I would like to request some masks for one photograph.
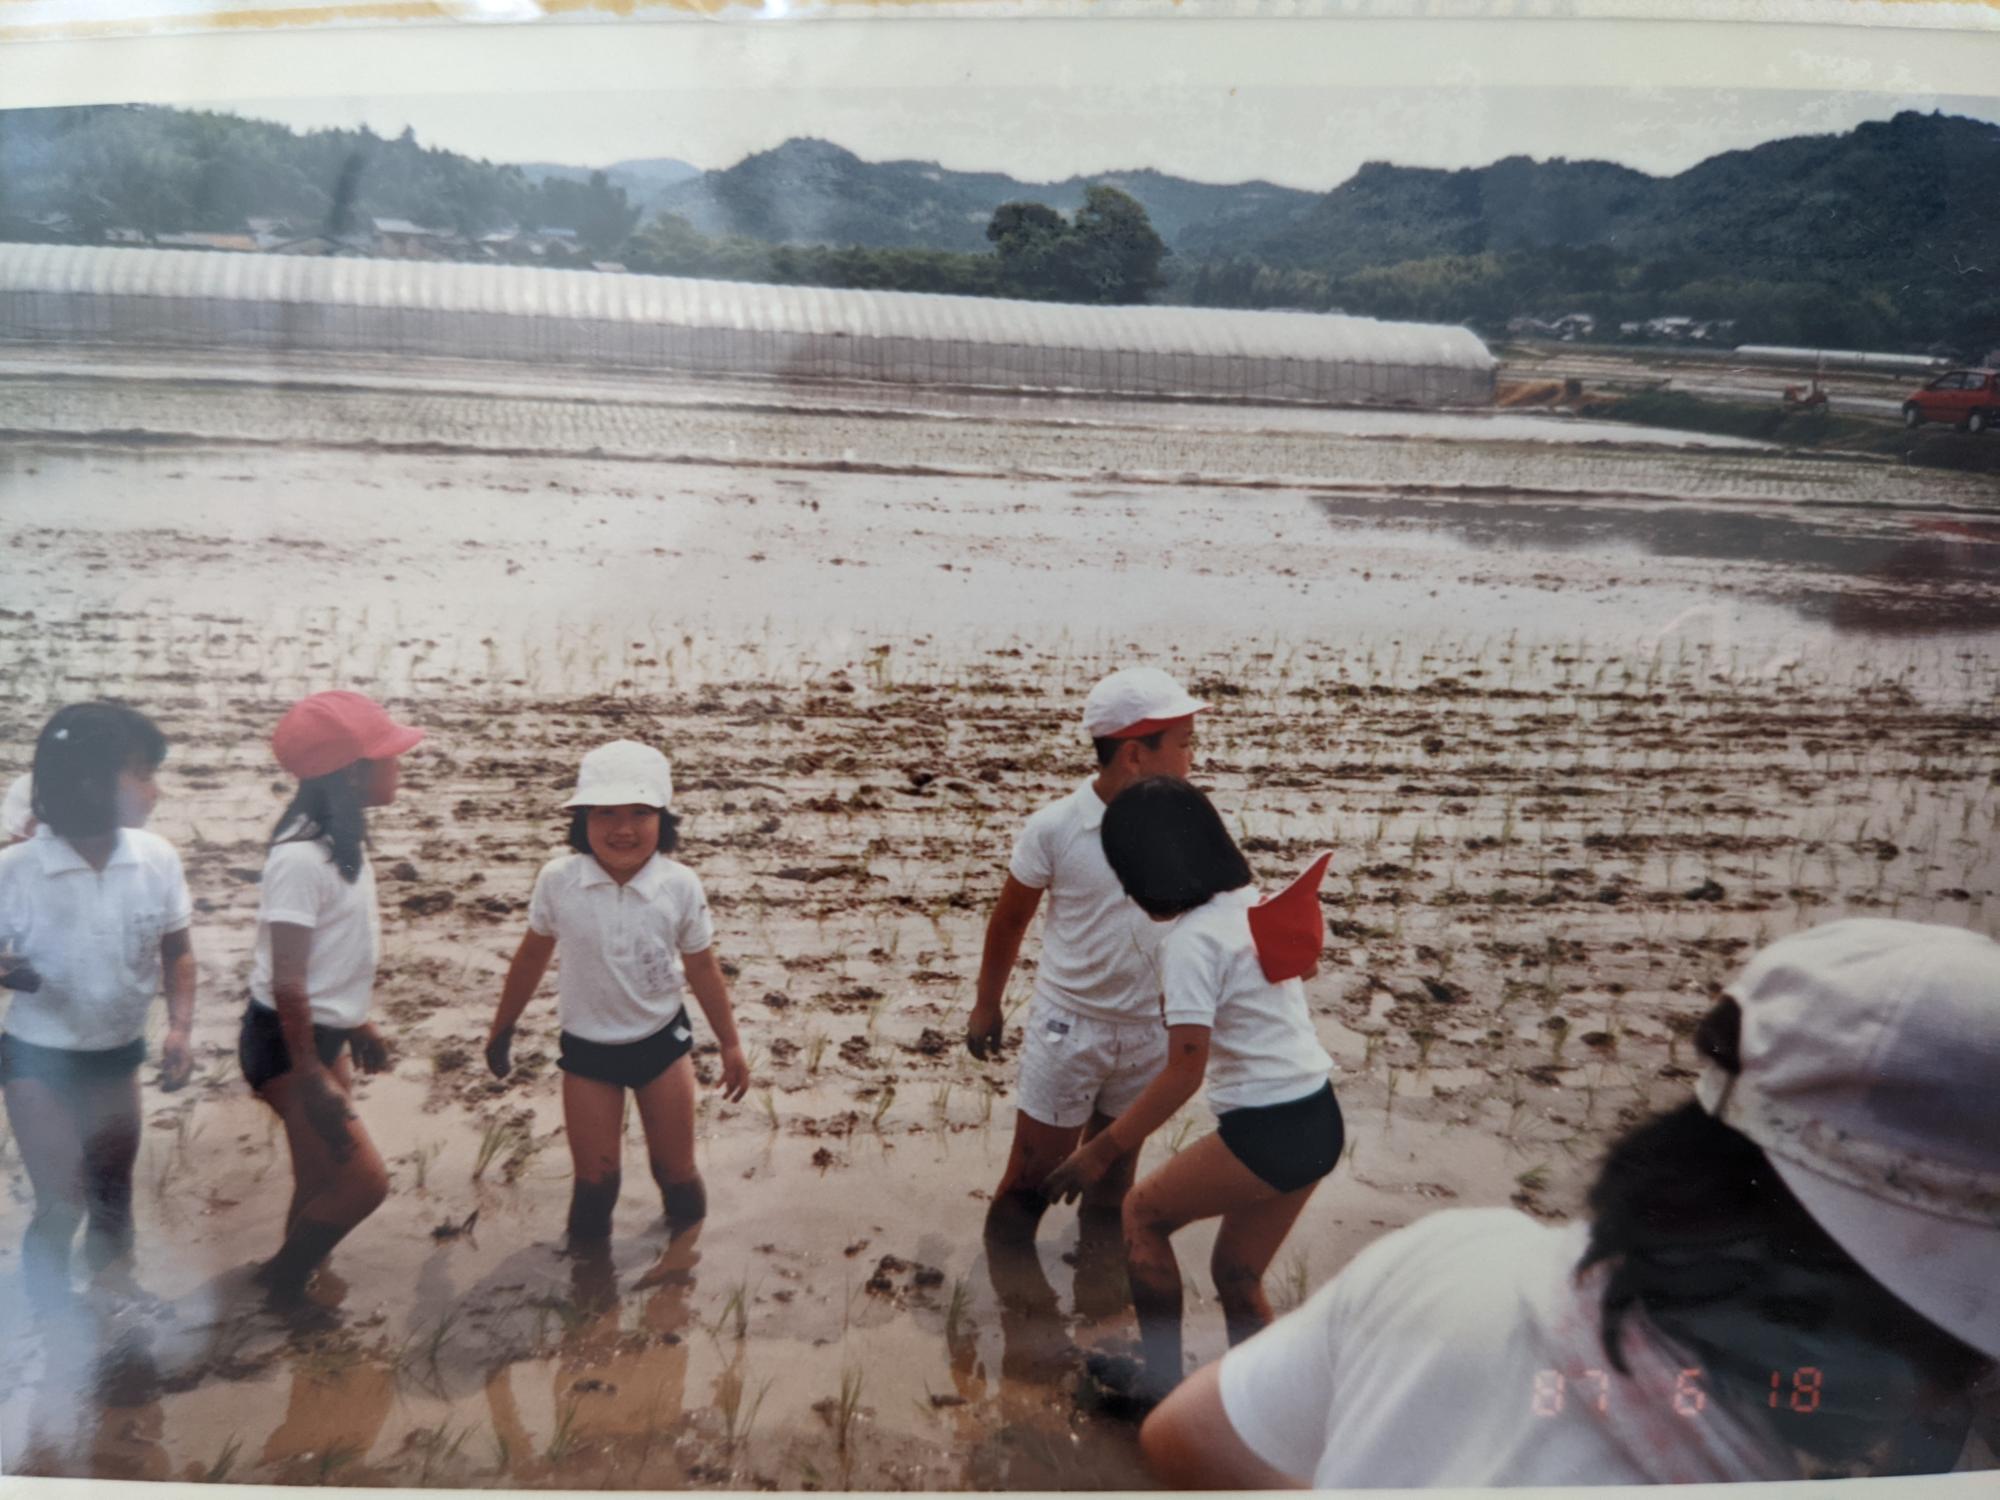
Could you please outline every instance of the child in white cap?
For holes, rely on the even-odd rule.
[[[1551,1227],[1504,1208],[1441,1212],[1376,1242],[1301,1308],[1191,1378],[1148,1419],[1141,1442],[1156,1473],[1187,1487],[1460,1487],[1690,1483],[1934,1472],[1977,1462],[1978,1403],[1994,1391],[2000,1339],[2000,944],[1969,930],[1852,918],[1781,939],[1757,955],[1696,1032],[1708,1061],[1694,1100],[1636,1126],[1612,1147],[1589,1196],[1590,1222]]]
[[[546,863],[535,882],[525,934],[508,972],[486,1046],[488,1065],[497,1078],[509,1074],[512,1033],[560,944],[563,954],[558,979],[564,1118],[575,1174],[567,1231],[573,1247],[607,1240],[619,1191],[625,1093],[635,1098],[667,1221],[678,1230],[705,1217],[705,1188],[695,1162],[693,1032],[683,1001],[691,989],[721,1047],[723,1093],[731,1102],[745,1097],[750,1081],[701,883],[689,868],[668,857],[678,844],[669,761],[658,749],[621,739],[586,754],[571,799],[570,853]]]
[[[1047,1203],[1040,1189],[1049,1172],[1128,1107],[1160,1071],[1167,1053],[1154,925],[1128,897],[1106,861],[1098,833],[1108,804],[1129,785],[1151,776],[1186,777],[1192,769],[1196,714],[1206,709],[1162,669],[1132,666],[1106,676],[1088,694],[1081,719],[1098,758],[1098,772],[1061,800],[1031,816],[1016,843],[1004,885],[989,921],[967,1041],[974,1058],[998,1057],[1003,1023],[1002,1000],[1027,929],[1046,898],[1048,909],[1020,1068],[1019,1103],[1012,1149],[987,1217],[988,1239],[1017,1244],[1032,1240]],[[1083,1208],[1107,1213],[1114,1236],[1120,1205],[1133,1180],[1136,1151],[1121,1156],[1083,1198]]]

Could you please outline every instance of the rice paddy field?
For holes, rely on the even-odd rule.
[[[1268,887],[1329,846],[1328,953],[1308,989],[1352,1142],[1273,1268],[1274,1301],[1292,1305],[1383,1233],[1448,1204],[1575,1214],[1599,1153],[1622,1126],[1690,1094],[1692,1025],[1756,945],[1840,913],[2000,927],[2000,487],[1985,479],[1512,414],[1312,413],[576,385],[522,372],[110,368],[15,352],[0,370],[0,770],[23,769],[40,720],[59,703],[109,693],[146,708],[172,740],[153,826],[180,849],[197,902],[197,1082],[168,1096],[147,1077],[136,1271],[89,1287],[73,1319],[24,1305],[16,1269],[31,1193],[10,1141],[0,1159],[0,1445],[7,1473],[370,1485],[602,1488],[1131,1488],[1145,1485],[1130,1429],[1078,1403],[1079,1351],[1131,1336],[1117,1253],[1052,1210],[1036,1266],[989,1266],[978,1231],[1013,1125],[1013,1058],[978,1064],[961,1045],[985,920],[1021,820],[1090,774],[1081,696],[1104,670],[1155,660],[1207,698],[1196,767]],[[659,743],[674,760],[685,860],[705,881],[755,1081],[740,1105],[705,1089],[698,1124],[710,1219],[669,1242],[634,1127],[610,1259],[558,1254],[567,1193],[551,987],[529,1012],[505,1083],[487,1076],[479,1046],[582,751],[620,735]],[[357,1098],[395,1177],[391,1200],[337,1252],[304,1318],[266,1312],[245,1276],[276,1243],[289,1185],[283,1141],[234,1061],[264,844],[286,792],[266,737],[295,696],[356,686],[430,732],[373,832],[385,927],[375,1010],[396,1058]],[[1207,1360],[1224,1346],[1199,1227],[1181,1236],[1191,1352]],[[1156,1162],[1211,1128],[1199,1102],[1148,1143]]]

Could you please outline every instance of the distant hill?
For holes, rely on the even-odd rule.
[[[1329,309],[1505,330],[1511,320],[1578,313],[1600,338],[1660,317],[1710,321],[1746,342],[1982,351],[2000,343],[2000,126],[1948,115],[1905,113],[1839,134],[1771,141],[1661,178],[1603,161],[1511,157],[1459,171],[1370,163],[1327,193],[1310,193],[1258,181],[1210,185],[1142,168],[1039,183],[908,160],[871,162],[825,140],[795,139],[708,173],[672,157],[632,158],[607,169],[492,163],[367,131],[294,131],[226,115],[144,105],[0,112],[0,236],[86,240],[192,231],[239,234],[251,217],[285,220],[286,232],[344,236],[373,215],[452,232],[459,253],[484,255],[477,238],[511,226],[573,230],[577,256],[663,270],[840,285],[991,293],[1003,290],[984,232],[1001,203],[1030,200],[1071,216],[1094,184],[1128,192],[1170,249],[1154,299],[1208,305]]]
[[[657,197],[657,211],[681,216],[702,234],[741,236],[782,244],[986,251],[985,228],[995,208],[1009,201],[1038,201],[1067,215],[1081,205],[1087,187],[1100,184],[1122,188],[1143,204],[1156,230],[1172,245],[1197,225],[1221,235],[1232,222],[1307,210],[1316,195],[1259,182],[1212,186],[1148,170],[1109,172],[1048,183],[1025,182],[1004,174],[958,172],[920,161],[869,162],[841,147],[820,140],[794,139],[729,167],[668,188]]]
[[[704,175],[702,169],[674,157],[620,161],[602,169],[610,186],[624,191],[630,203],[648,218],[658,210],[660,197],[670,188]],[[518,168],[531,179],[555,178],[585,183],[596,169],[552,163],[521,163]]]

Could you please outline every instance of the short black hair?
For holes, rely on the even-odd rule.
[[[38,737],[31,770],[31,809],[37,822],[63,838],[88,838],[113,833],[119,825],[117,791],[119,774],[142,765],[149,770],[159,767],[167,753],[167,739],[149,717],[126,704],[100,701],[66,706],[50,717]]]
[[[1605,1267],[1600,1338],[1610,1367],[1626,1374],[1621,1337],[1634,1312],[1702,1368],[1714,1398],[1747,1416],[1761,1412],[1791,1445],[1832,1466],[1863,1462],[1869,1447],[1913,1417],[1884,1398],[1881,1424],[1799,1418],[1819,1405],[1769,1401],[1771,1370],[1791,1375],[1797,1362],[1787,1356],[1803,1344],[1846,1354],[1843,1364],[1880,1363],[1883,1376],[1871,1383],[1886,1396],[1900,1384],[1887,1373],[1898,1362],[1952,1392],[1966,1392],[1992,1365],[1983,1355],[1904,1304],[1851,1257],[1804,1208],[1756,1144],[1691,1101],[1634,1125],[1612,1145],[1588,1194],[1591,1234],[1579,1271]],[[1696,1044],[1715,1057],[1720,1039],[1732,1058],[1736,1017],[1712,1014]]]
[[[567,839],[568,844],[575,852],[591,854],[587,830],[589,806],[573,808]],[[677,815],[666,809],[660,809],[659,835],[656,850],[661,854],[671,854],[678,846],[677,832],[680,820]]]
[[[1122,737],[1103,736],[1093,738],[1093,745],[1098,764],[1101,768],[1109,765],[1122,745],[1135,742],[1144,745],[1149,751],[1159,751],[1167,729],[1163,728],[1146,735]]]
[[[1100,834],[1108,863],[1131,899],[1151,916],[1169,917],[1197,908],[1219,893],[1251,884],[1252,872],[1207,796],[1186,781],[1165,776],[1145,778],[1122,791],[1107,807]]]

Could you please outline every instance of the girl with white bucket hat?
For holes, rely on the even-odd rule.
[[[565,1129],[575,1172],[567,1231],[574,1248],[607,1240],[619,1191],[622,1130],[627,1090],[636,1102],[667,1221],[675,1229],[691,1227],[706,1216],[705,1189],[694,1156],[694,1035],[684,998],[692,990],[720,1047],[724,1096],[739,1101],[749,1088],[749,1076],[702,886],[693,871],[669,857],[678,844],[671,769],[665,754],[647,745],[622,739],[593,749],[583,758],[570,809],[569,853],[546,863],[535,882],[525,934],[507,975],[485,1050],[495,1077],[510,1073],[513,1032],[560,943],[564,955],[558,978]]]

